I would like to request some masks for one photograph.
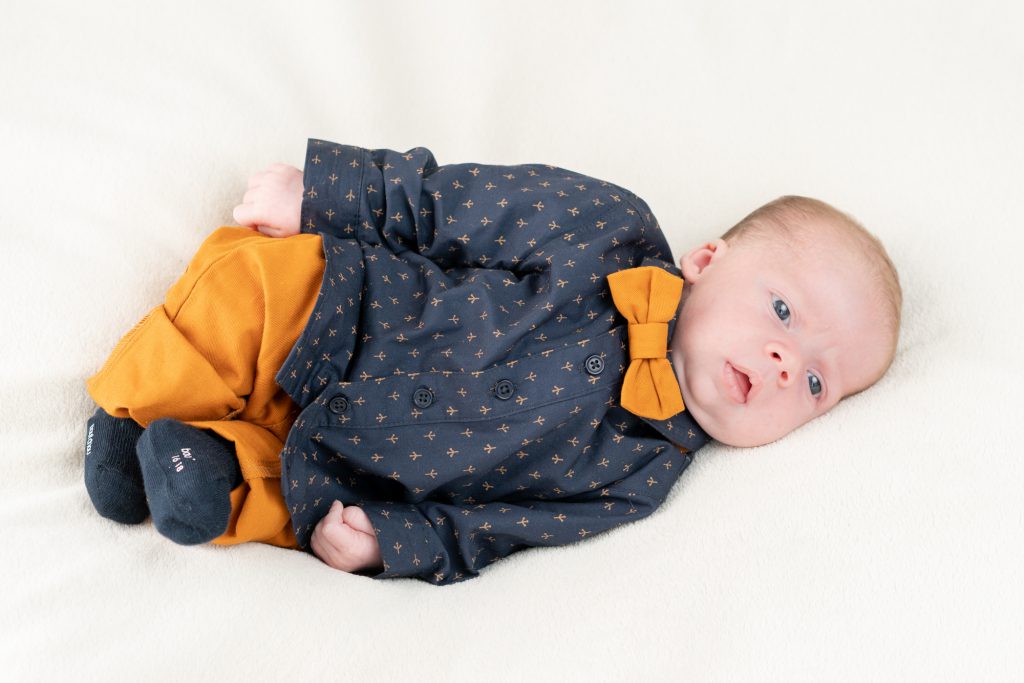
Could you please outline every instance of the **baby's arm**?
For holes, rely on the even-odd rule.
[[[333,568],[348,572],[354,572],[366,569],[378,572],[383,569],[381,554],[371,520],[363,510],[354,506],[345,506],[339,501],[335,501],[327,513],[316,525],[310,541],[313,552],[324,562]]]
[[[243,197],[242,203],[234,208],[233,217],[240,225],[253,228],[266,235],[273,237],[284,237],[298,234],[303,191],[303,172],[297,168],[281,163],[274,163],[265,170],[252,174],[248,181],[248,190]]]

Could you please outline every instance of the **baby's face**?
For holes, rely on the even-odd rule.
[[[685,279],[683,304],[671,343],[673,363],[687,410],[712,438],[732,446],[754,446],[772,442],[830,409],[843,397],[868,386],[880,375],[888,360],[889,338],[873,298],[866,295],[863,268],[838,242],[788,251],[757,240],[730,245],[719,239],[685,254],[679,262]]]

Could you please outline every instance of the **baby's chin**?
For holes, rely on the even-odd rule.
[[[769,443],[776,439],[765,435],[752,434],[739,425],[724,423],[705,417],[703,423],[697,411],[693,411],[691,415],[711,438],[725,445],[740,448],[754,447]]]
[[[729,424],[724,424],[701,411],[699,407],[683,400],[691,416],[697,423],[712,439],[728,446],[741,447],[745,447],[746,441],[734,428],[730,428]]]
[[[683,396],[686,409],[701,428],[713,439],[725,445],[744,448],[764,445],[780,438],[785,434],[770,434],[764,429],[756,429],[751,425],[744,422],[742,413],[723,416],[718,414],[714,411],[704,410],[699,401],[695,400],[692,396],[687,400],[687,392],[683,391]]]
[[[711,420],[710,428],[704,426],[695,413],[694,418],[714,440],[733,447],[748,448],[766,445],[782,438],[791,432],[792,428],[781,431],[774,425],[755,425],[745,424],[738,420],[725,424]]]

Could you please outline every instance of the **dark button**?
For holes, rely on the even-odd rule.
[[[586,371],[591,375],[595,376],[601,374],[604,368],[604,361],[599,355],[591,355],[586,359],[585,364]]]
[[[507,379],[502,379],[496,383],[494,390],[496,397],[502,400],[506,400],[511,399],[515,391],[515,387],[514,383]]]
[[[418,387],[413,394],[413,401],[416,406],[420,408],[427,408],[434,402],[434,396],[431,390],[426,387]]]
[[[349,404],[347,397],[343,395],[338,395],[330,400],[328,406],[331,412],[338,414],[344,413],[348,410]]]

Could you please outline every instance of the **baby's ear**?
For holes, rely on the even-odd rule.
[[[682,256],[680,260],[680,267],[685,281],[692,284],[698,280],[709,265],[723,257],[728,250],[728,245],[723,239],[719,238],[698,246]]]

